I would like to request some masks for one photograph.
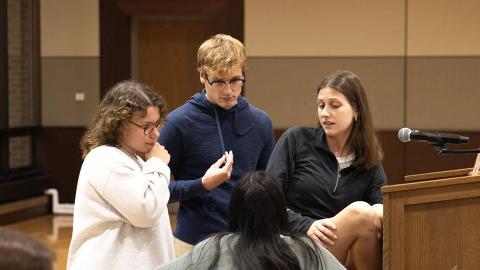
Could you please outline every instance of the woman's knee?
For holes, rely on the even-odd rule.
[[[383,226],[383,204],[374,204],[376,205],[372,205],[372,207],[374,211],[376,216],[380,221]]]
[[[378,207],[374,207],[365,202],[358,201],[351,204],[344,209],[349,217],[356,220],[359,226],[361,226],[367,230],[381,230],[383,214],[379,209]]]

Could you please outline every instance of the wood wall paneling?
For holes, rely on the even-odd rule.
[[[244,14],[243,1],[232,0],[216,1],[212,0],[206,1],[193,1],[189,0],[180,2],[143,0],[139,1],[125,0],[101,0],[100,5],[100,82],[102,96],[108,88],[119,81],[131,78],[132,74],[131,69],[131,16],[140,15],[179,17],[205,16],[212,20],[212,25],[211,34],[220,33],[229,33],[243,42],[243,22]],[[175,65],[170,68],[176,70]],[[177,70],[177,72],[182,72],[182,70]]]
[[[480,209],[480,177],[461,175],[454,177],[438,174],[436,180],[415,182],[401,185],[387,186],[381,189],[385,199],[384,204],[383,259],[383,269],[387,270],[414,269],[477,269],[480,262],[476,245],[480,240],[479,220],[476,216]],[[432,179],[432,175],[425,175],[426,179]]]
[[[44,190],[52,186],[52,178],[49,176],[44,174],[37,170],[28,169],[18,173],[9,175],[6,179],[6,181],[0,184],[0,204],[25,199],[43,194]]]
[[[0,204],[0,226],[16,222],[27,219],[44,215],[50,213],[51,206],[49,197],[45,195],[40,195],[29,199],[21,200],[17,200],[11,203]]]
[[[100,86],[101,98],[105,94],[106,90],[118,82],[124,80],[131,78],[131,20],[130,16],[124,13],[116,4],[114,0],[99,0],[100,8],[100,82]]]
[[[43,171],[52,177],[52,186],[56,188],[59,192],[59,199],[61,203],[73,203],[75,198],[75,194],[78,177],[82,162],[80,149],[79,145],[80,139],[86,128],[78,127],[55,127],[49,128],[45,127],[40,131],[37,139],[38,141],[36,154],[37,154],[38,167]]]
[[[8,120],[9,122],[8,113],[8,98],[3,98],[8,96],[8,43],[7,10],[7,1],[0,1],[0,98],[0,121],[0,130],[8,129]],[[8,148],[8,137],[0,135],[0,159],[5,161],[9,161]],[[0,177],[7,174],[9,167],[7,162],[0,162]]]
[[[182,105],[204,86],[200,83],[198,71],[196,69],[197,49],[206,38],[212,34],[210,29],[213,22],[205,18],[185,19],[187,20],[166,18],[162,19],[139,18],[136,24],[138,54],[138,78],[140,81],[150,85],[165,98],[169,112]]]

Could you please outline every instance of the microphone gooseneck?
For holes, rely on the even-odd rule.
[[[416,130],[412,130],[406,127],[402,127],[398,132],[398,139],[405,143],[411,141],[416,141],[427,142],[433,146],[438,154],[463,153],[463,154],[474,153],[479,153],[480,149],[447,149],[443,146],[446,144],[463,144],[469,142],[469,137],[455,134],[443,133],[439,133]]]

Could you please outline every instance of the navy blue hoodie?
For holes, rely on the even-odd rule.
[[[180,201],[180,205],[177,215],[176,231],[174,235],[181,240],[191,244],[196,244],[210,235],[227,229],[228,217],[228,207],[231,191],[241,176],[249,171],[260,170],[265,170],[274,145],[272,122],[266,113],[249,104],[245,98],[240,96],[236,105],[228,111],[209,102],[206,98],[205,91],[196,94],[183,105],[169,114],[167,123],[160,131],[159,143],[167,149],[171,156],[169,165],[175,180],[170,183],[170,202]],[[225,152],[231,150],[234,156],[233,169],[231,179],[211,191],[205,190],[201,182],[201,178],[212,164],[216,162]]]

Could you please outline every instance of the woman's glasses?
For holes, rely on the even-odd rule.
[[[149,135],[154,129],[158,129],[157,130],[161,128],[165,125],[166,121],[166,119],[162,119],[155,123],[154,124],[142,125],[137,124],[131,121],[128,121],[132,124],[138,127],[143,129],[145,135]]]

